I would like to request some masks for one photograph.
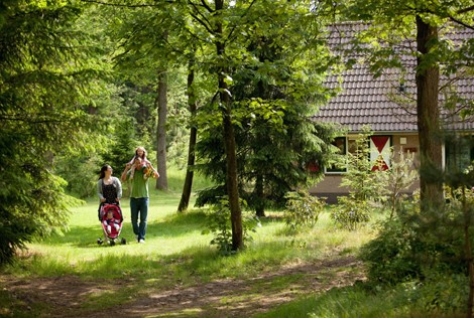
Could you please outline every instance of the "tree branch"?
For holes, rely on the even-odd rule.
[[[105,1],[95,0],[79,0],[82,2],[88,3],[92,3],[106,6],[123,7],[133,8],[144,7],[156,7],[160,5],[161,4],[139,4],[135,5],[131,4],[126,4],[110,3]],[[176,2],[177,1],[167,0],[161,0],[159,1],[169,3],[171,4]]]
[[[212,13],[213,12],[212,8],[210,8],[208,4],[207,4],[205,0],[201,0],[202,6],[208,10],[208,12]]]
[[[192,13],[189,14],[204,27],[210,34],[214,34],[214,31],[210,29],[210,26],[205,22],[199,18],[196,14]]]
[[[461,14],[466,13],[470,11],[474,11],[474,5],[463,9],[458,10],[456,13]]]
[[[242,14],[240,18],[241,18],[241,19],[247,15],[253,5],[256,1],[257,0],[253,0],[244,13]],[[235,24],[234,26],[231,30],[225,42],[226,42],[231,39],[232,34],[235,30],[237,26]]]
[[[211,28],[211,24],[209,21],[200,11],[196,4],[191,1],[188,1],[188,2],[193,8],[194,9],[194,13],[190,13],[193,18],[197,20],[200,24],[204,26],[209,33],[214,34],[214,30],[213,32]],[[208,12],[213,12],[211,8],[207,7],[210,11]]]
[[[462,21],[451,16],[449,16],[449,19],[454,22],[463,26],[468,29],[474,30],[474,25],[470,25],[466,23],[465,23]]]
[[[474,30],[474,25],[471,25],[464,22],[450,15],[446,15],[448,16],[443,16],[440,18],[446,18],[453,22],[463,26],[468,29]],[[434,11],[429,9],[427,10],[417,10],[413,8],[417,14],[419,13],[427,13],[435,15],[439,17],[441,16]],[[474,10],[474,6],[472,6],[456,11],[457,15],[458,14],[466,13]]]

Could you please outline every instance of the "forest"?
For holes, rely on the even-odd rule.
[[[188,236],[157,263],[172,265],[176,271],[154,273],[144,268],[136,280],[146,282],[148,275],[169,277],[198,286],[202,281],[226,278],[244,279],[266,269],[275,271],[298,260],[315,263],[318,269],[324,268],[323,255],[308,257],[307,251],[348,251],[336,264],[351,268],[362,263],[363,269],[346,282],[367,300],[381,292],[391,292],[393,309],[401,302],[401,312],[383,312],[383,305],[375,313],[317,312],[313,306],[292,304],[286,309],[309,307],[305,313],[268,312],[265,316],[388,316],[472,316],[474,304],[473,215],[474,211],[473,166],[445,171],[442,162],[443,111],[454,111],[463,120],[474,116],[474,100],[463,100],[451,86],[440,103],[441,78],[455,79],[462,76],[474,87],[474,38],[468,39],[458,47],[441,36],[447,30],[474,29],[474,7],[470,0],[442,1],[349,0],[345,1],[283,0],[7,0],[0,2],[0,287],[4,288],[0,310],[1,316],[58,316],[34,305],[32,312],[18,312],[23,305],[6,286],[15,272],[38,279],[65,275],[101,278],[115,254],[100,257],[98,263],[104,272],[95,274],[86,265],[94,256],[67,250],[63,254],[85,258],[39,266],[40,258],[54,252],[53,247],[63,244],[81,228],[93,237],[92,226],[80,218],[88,210],[97,210],[97,181],[101,167],[107,162],[118,177],[138,146],[145,147],[161,178],[149,181],[153,208],[172,203],[156,223],[168,224],[172,237]],[[361,22],[368,28],[355,35],[351,53],[365,62],[376,77],[392,67],[414,74],[420,151],[417,172],[408,169],[414,159],[406,157],[388,171],[372,172],[368,169],[366,140],[371,128],[361,133],[354,155],[341,155],[331,143],[345,132],[338,126],[312,120],[312,116],[341,91],[324,85],[328,76],[340,76],[359,62],[341,53],[335,54],[328,42],[328,30],[338,24]],[[324,177],[324,171],[309,172],[307,164],[316,162],[322,167],[336,163],[348,166],[344,182],[352,191],[336,205],[330,207],[307,191]],[[411,70],[404,69],[399,47],[407,38],[416,42],[416,63]],[[375,191],[408,184],[419,178],[420,190],[410,197]],[[199,229],[214,249],[191,246],[196,229],[180,230],[186,223]],[[135,263],[132,243],[117,253],[127,267],[144,267]],[[206,316],[255,317],[256,312],[210,313]],[[335,299],[350,300],[349,293],[327,288]],[[269,239],[259,238],[254,244],[252,235],[264,227]],[[127,317],[160,316],[157,312],[128,313]],[[221,264],[205,270],[204,263],[219,257]],[[80,313],[83,317],[111,316],[96,311]],[[193,268],[199,279],[184,276],[185,269]],[[334,244],[340,231],[348,237],[339,245]],[[164,289],[177,284],[171,281],[155,284]],[[123,277],[123,269],[112,270],[114,279]],[[319,237],[318,229],[328,229],[328,238]],[[185,256],[195,252],[197,266]],[[124,183],[124,203],[130,189]],[[162,316],[186,316],[171,311]],[[120,303],[126,303],[126,292],[120,295]],[[327,247],[313,247],[312,239]],[[78,247],[93,249],[81,242]],[[42,275],[43,267],[52,273]]]

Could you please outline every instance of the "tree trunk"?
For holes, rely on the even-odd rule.
[[[243,238],[242,215],[239,199],[237,176],[237,167],[235,137],[232,121],[231,101],[225,77],[229,73],[225,66],[220,66],[217,71],[221,114],[222,112],[224,141],[226,155],[227,173],[226,180],[229,203],[231,215],[232,235],[232,250],[236,251],[244,248]],[[225,44],[222,40],[223,30],[222,22],[218,21],[216,24],[216,35],[218,40],[216,42],[217,55],[225,59],[224,55],[225,51]],[[224,0],[215,0],[215,6],[217,14],[224,9]]]
[[[428,208],[427,205],[434,205],[438,207],[444,203],[442,187],[442,180],[440,179],[442,166],[442,141],[443,139],[440,128],[440,114],[438,104],[439,72],[438,66],[433,64],[426,65],[429,53],[432,45],[432,41],[438,39],[438,33],[437,28],[423,22],[421,18],[417,15],[417,48],[420,55],[417,62],[416,82],[417,88],[417,108],[418,126],[420,150],[420,196],[422,208]]]
[[[256,201],[257,205],[255,209],[257,217],[265,217],[265,210],[264,187],[264,177],[261,171],[256,173],[255,184],[255,189]],[[265,99],[271,98],[269,93],[267,97],[267,89],[263,86],[263,81],[258,81],[258,88],[262,98]],[[258,132],[257,139],[261,141],[266,141],[266,137],[262,133]]]
[[[471,210],[467,203],[466,198],[466,189],[464,186],[462,189],[462,205],[464,217],[464,244],[465,256],[467,263],[468,267],[469,281],[469,293],[468,300],[466,317],[471,319],[473,315],[474,299],[474,263],[472,251],[471,238],[470,232],[471,222]]]
[[[191,115],[191,126],[189,143],[188,152],[187,169],[180,202],[178,208],[178,212],[183,212],[187,210],[189,203],[191,195],[193,180],[193,172],[192,167],[195,163],[195,148],[197,136],[197,129],[192,122],[195,117],[197,109],[195,96],[193,88],[194,76],[194,60],[190,58],[188,69],[187,85],[188,97],[188,105]]]
[[[158,112],[158,121],[156,133],[157,145],[157,167],[160,177],[156,181],[155,189],[167,190],[168,188],[167,174],[166,151],[166,132],[167,110],[167,75],[166,70],[160,70],[158,73],[158,94],[157,98],[155,102]]]
[[[222,113],[223,119],[223,125],[226,155],[227,173],[226,179],[227,183],[227,190],[231,215],[232,233],[232,250],[236,251],[243,248],[243,238],[242,215],[239,200],[237,177],[237,171],[236,150],[235,139],[232,121],[231,120],[231,115],[230,106],[223,107]],[[229,95],[225,92],[221,93],[221,98],[224,104],[230,104],[229,98],[224,97]],[[219,86],[224,82],[223,78],[219,80]]]
[[[264,194],[264,187],[263,178],[262,174],[257,174],[256,179],[255,187],[255,191],[257,199],[256,216],[261,217],[265,217],[265,213]]]

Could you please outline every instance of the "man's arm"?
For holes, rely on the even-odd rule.
[[[124,183],[127,179],[127,175],[129,174],[127,174],[131,165],[127,163],[124,169],[124,170],[121,175],[121,179]]]
[[[160,177],[160,175],[156,169],[152,166],[151,162],[148,161],[147,166],[148,169],[152,171],[153,175],[151,176],[156,179]]]

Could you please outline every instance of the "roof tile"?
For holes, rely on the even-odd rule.
[[[389,69],[375,80],[366,66],[357,63],[351,70],[347,70],[344,74],[341,93],[335,97],[326,105],[320,108],[319,112],[312,118],[318,121],[339,123],[353,131],[360,131],[363,125],[368,124],[374,132],[417,132],[417,119],[414,111],[416,87],[413,76],[411,81],[403,83],[403,91],[401,91],[399,79],[400,71],[396,69]],[[343,44],[349,45],[351,37],[355,30],[361,30],[364,26],[360,24],[351,23],[335,26],[344,33],[331,32],[329,39],[330,44],[337,50],[338,45]],[[457,83],[458,92],[465,97],[474,99],[474,78],[465,78]],[[474,31],[465,29],[451,35],[458,41],[468,38],[474,38]],[[396,102],[394,98],[409,98],[412,108],[411,114],[406,109]],[[450,127],[474,129],[474,121],[468,121],[464,123],[454,123]],[[338,80],[335,75],[327,79],[326,83],[329,88],[338,88]],[[411,56],[403,56],[403,60],[409,65],[414,66],[416,61]],[[440,94],[440,102],[444,99]]]

